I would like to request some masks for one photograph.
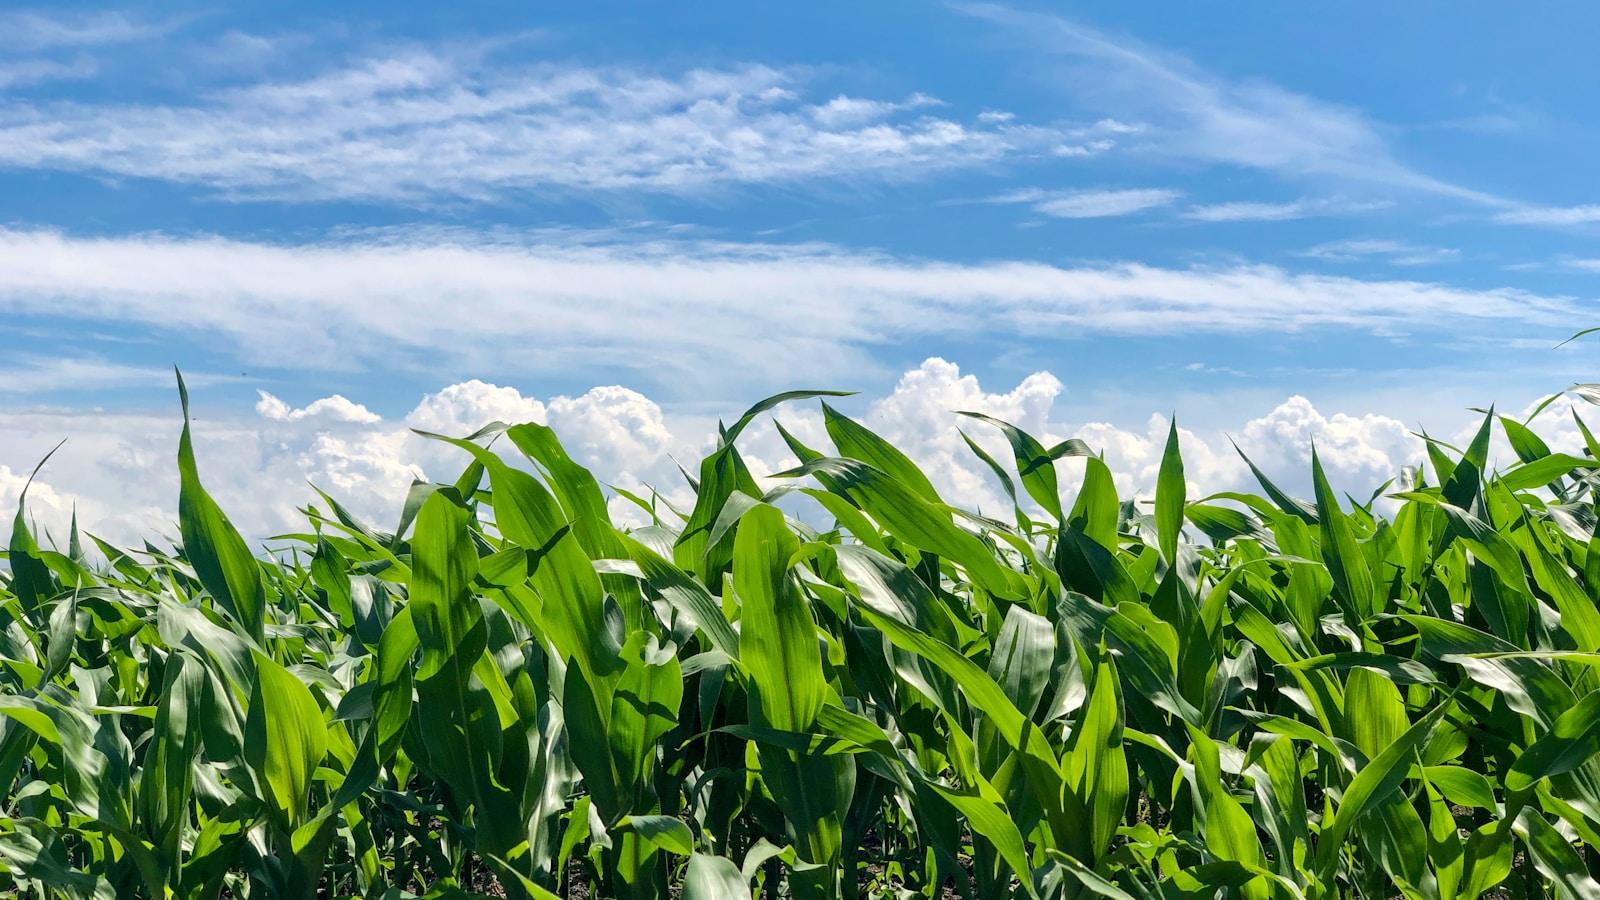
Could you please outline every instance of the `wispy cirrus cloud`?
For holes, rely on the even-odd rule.
[[[1302,256],[1333,262],[1351,262],[1370,259],[1376,259],[1396,266],[1414,266],[1436,264],[1460,259],[1460,250],[1455,248],[1419,245],[1403,241],[1388,239],[1348,239],[1321,243],[1301,252]]]
[[[94,239],[38,230],[0,232],[0,315],[139,326],[167,335],[203,336],[245,363],[298,370],[561,372],[605,363],[606,370],[685,390],[732,378],[745,387],[881,371],[882,351],[944,337],[1111,334],[1278,333],[1324,328],[1380,333],[1561,330],[1586,312],[1579,301],[1506,288],[1486,290],[1407,280],[1372,280],[1293,272],[1265,265],[1171,268],[1124,262],[1065,266],[1030,261],[946,262],[812,244],[735,244],[684,240],[531,242],[468,232],[391,232],[298,244],[151,235]]]
[[[1580,225],[1600,222],[1600,203],[1586,205],[1537,207],[1533,206],[1522,207],[1502,212],[1494,216],[1497,221],[1510,224],[1539,225]]]
[[[153,21],[114,11],[88,12],[21,10],[0,13],[0,91],[14,91],[46,83],[89,79],[101,71],[98,55],[108,48],[157,38],[180,26],[182,20]]]
[[[1051,81],[1078,102],[1106,114],[1148,122],[1151,140],[1142,146],[1152,153],[1263,170],[1294,178],[1332,179],[1346,184],[1426,193],[1493,207],[1513,206],[1507,199],[1430,175],[1400,159],[1380,126],[1361,111],[1257,81],[1233,81],[1208,71],[1181,56],[1053,14],[1028,12],[993,3],[956,3],[957,10],[996,25],[1037,51],[1038,57],[1055,57],[1077,77],[1053,77]]]
[[[168,33],[181,25],[183,19],[173,18],[157,21],[113,10],[75,12],[71,11],[38,9],[34,10],[18,10],[0,14],[0,45],[28,51],[97,47],[151,39]]]
[[[28,59],[0,62],[0,91],[52,81],[89,78],[99,70],[93,59],[83,56],[76,56],[68,60],[45,59]]]
[[[1195,221],[1214,222],[1257,221],[1281,221],[1301,218],[1305,216],[1304,205],[1298,202],[1274,202],[1237,201],[1194,206],[1184,212],[1184,217]]]
[[[171,367],[129,364],[94,356],[45,356],[23,355],[12,359],[0,369],[0,395],[27,396],[69,391],[139,388],[170,384],[173,377]],[[187,379],[197,386],[244,381],[248,379],[205,372],[193,372]]]
[[[1128,215],[1169,205],[1184,196],[1180,190],[1143,188],[1139,189],[1092,189],[1052,191],[1039,189],[1024,189],[988,198],[985,202],[1001,204],[1024,204],[1037,213],[1054,218],[1071,219],[1114,217]]]
[[[1393,205],[1391,201],[1356,201],[1340,198],[1304,198],[1285,202],[1239,201],[1197,205],[1190,207],[1183,212],[1183,218],[1203,222],[1241,222],[1284,221],[1322,216],[1348,215],[1385,209]]]
[[[637,69],[550,63],[531,65],[488,64],[481,53],[418,50],[378,57],[297,80],[263,80],[169,104],[44,100],[10,103],[0,111],[0,167],[82,172],[104,177],[148,178],[191,185],[228,197],[304,200],[360,200],[409,203],[510,200],[520,193],[691,192],[749,184],[912,179],[950,168],[981,166],[1016,155],[1049,155],[1058,147],[1111,139],[1112,125],[1046,126],[943,114],[937,100],[922,94],[889,100],[842,95],[810,97],[807,72],[756,65],[659,73]]]

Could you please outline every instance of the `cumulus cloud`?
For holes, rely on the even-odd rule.
[[[1319,412],[1307,398],[1295,394],[1264,416],[1247,422],[1240,436],[1240,446],[1272,475],[1303,482],[1314,445],[1330,478],[1354,489],[1364,484],[1370,491],[1397,473],[1401,465],[1419,462],[1424,448],[1405,423],[1388,416],[1338,413],[1329,416]]]
[[[872,406],[866,419],[926,466],[931,478],[943,484],[952,500],[969,496],[974,504],[988,496],[985,508],[999,512],[1000,495],[988,471],[981,469],[955,428],[961,427],[1004,459],[1000,443],[992,426],[952,418],[951,411],[977,412],[1010,422],[1049,442],[1060,438],[1050,420],[1053,404],[1065,389],[1061,381],[1049,372],[1032,373],[1009,391],[985,392],[974,375],[963,375],[954,363],[932,358],[900,378],[892,394]]]
[[[397,420],[384,419],[362,405],[336,394],[296,408],[268,392],[261,391],[253,412],[196,409],[195,438],[204,481],[240,528],[256,541],[299,527],[297,507],[314,500],[313,483],[378,527],[391,527],[410,484],[417,479],[453,480],[468,462],[462,451],[417,434],[414,429],[461,437],[494,422],[551,422],[572,455],[604,477],[634,488],[674,470],[666,454],[674,441],[655,402],[622,386],[599,387],[575,397],[531,398],[512,388],[474,380],[454,384],[422,397],[409,413]],[[53,534],[63,535],[74,506],[87,530],[124,543],[175,533],[177,416],[95,412],[66,408],[12,410],[0,418],[0,508],[13,508],[23,480],[18,467],[30,466],[63,436],[68,438],[29,493],[31,514]]]
[[[413,427],[434,433],[458,437],[472,433],[493,422],[517,423],[530,422],[544,423],[546,417],[544,404],[536,399],[524,397],[515,388],[496,385],[475,379],[451,385],[423,398],[407,417],[408,423]]]
[[[380,421],[380,417],[362,405],[353,402],[338,394],[316,400],[302,408],[293,408],[279,398],[265,391],[258,390],[259,398],[254,410],[264,418],[280,421],[297,421],[310,418],[325,418],[329,420],[370,424]]]
[[[74,508],[73,499],[62,494],[49,484],[35,480],[30,487],[28,471],[15,471],[8,465],[0,464],[0,508],[9,511],[5,517],[5,529],[8,536],[12,519],[9,512],[15,510],[26,494],[27,514],[31,529],[37,532],[36,536],[42,540],[54,536],[64,543],[66,539],[65,527],[70,523]],[[43,528],[36,527],[37,523],[43,523]]]
[[[1065,265],[1023,261],[942,262],[813,244],[739,244],[678,240],[552,239],[535,242],[473,233],[398,232],[288,245],[205,237],[75,237],[51,231],[0,230],[0,314],[151,327],[168,336],[203,337],[249,364],[301,369],[486,369],[524,373],[566,372],[603,358],[649,387],[665,385],[752,389],[884,374],[873,358],[887,345],[953,335],[1272,333],[1324,328],[1395,334],[1418,328],[1455,334],[1560,331],[1588,315],[1580,302],[1513,289],[1458,288],[1435,282],[1363,279],[1298,273],[1267,265],[1169,268],[1132,263]]]
[[[652,487],[677,504],[691,500],[676,466],[694,463],[715,445],[715,419],[710,411],[673,411],[626,387],[602,386],[575,396],[532,398],[511,387],[469,380],[424,396],[404,418],[381,419],[349,400],[328,398],[297,409],[265,393],[254,415],[212,409],[196,421],[197,451],[206,485],[253,542],[300,526],[296,506],[313,501],[312,482],[379,527],[392,527],[408,487],[414,479],[454,480],[468,461],[462,451],[412,433],[412,427],[465,435],[492,421],[543,421],[555,429],[570,453],[604,483],[647,494]],[[1153,492],[1169,422],[1161,414],[1123,423],[1076,420],[1063,400],[1068,388],[1050,372],[1035,372],[1006,389],[990,390],[953,362],[933,357],[903,374],[887,393],[850,408],[853,415],[902,449],[921,466],[947,501],[1004,517],[1008,503],[988,469],[967,448],[957,429],[962,428],[1000,460],[1011,459],[999,430],[954,413],[971,409],[1013,422],[1048,442],[1076,436],[1104,454],[1123,497],[1149,497]],[[15,504],[23,470],[62,436],[71,437],[29,493],[31,517],[61,540],[74,507],[86,529],[123,544],[174,533],[176,416],[120,414],[88,416],[79,410],[12,411],[0,420],[0,503]],[[1250,474],[1228,442],[1228,434],[1279,484],[1302,495],[1309,493],[1309,459],[1313,441],[1336,487],[1361,497],[1422,456],[1422,446],[1399,421],[1383,416],[1320,411],[1304,397],[1293,396],[1246,419],[1179,428],[1191,496],[1254,487]],[[741,451],[761,477],[794,466],[795,460],[766,416],[741,439]],[[775,416],[814,448],[830,447],[816,404],[781,406]],[[1061,463],[1063,490],[1070,496],[1082,475],[1080,459]],[[641,524],[640,512],[624,500],[611,505],[620,522]],[[1573,442],[1546,413],[1562,447]]]
[[[619,461],[655,464],[673,447],[677,440],[665,422],[661,408],[653,401],[637,391],[614,385],[595,388],[578,397],[557,397],[548,404],[548,423],[562,439],[569,454],[586,466],[616,468]]]

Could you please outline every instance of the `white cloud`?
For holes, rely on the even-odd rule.
[[[598,387],[577,396],[538,400],[510,387],[476,381],[457,383],[425,397],[401,420],[310,414],[293,419],[286,404],[264,401],[255,417],[202,406],[194,429],[202,475],[209,489],[252,541],[299,527],[296,506],[314,500],[307,482],[315,483],[377,527],[391,527],[412,479],[454,480],[468,460],[459,450],[411,433],[413,427],[464,434],[492,421],[548,421],[572,455],[604,482],[647,493],[652,485],[678,503],[689,500],[674,460],[692,465],[714,445],[714,411],[669,412],[639,392],[616,386]],[[1004,517],[1008,506],[992,475],[961,441],[958,426],[1003,461],[1011,455],[996,428],[954,415],[957,410],[976,410],[1013,422],[1048,442],[1077,436],[1104,453],[1122,496],[1151,496],[1165,442],[1167,419],[1159,414],[1128,422],[1076,421],[1060,402],[1067,388],[1052,373],[1036,371],[1008,389],[986,390],[977,378],[944,359],[930,358],[901,376],[889,393],[851,407],[865,424],[901,448],[921,466],[947,501]],[[32,516],[60,539],[74,507],[87,530],[123,544],[175,533],[177,410],[168,415],[98,414],[59,410],[10,410],[0,421],[0,507],[14,505],[23,469],[63,436],[71,437],[30,492]],[[1255,416],[1179,428],[1192,498],[1220,490],[1255,489],[1248,471],[1225,438],[1228,433],[1283,488],[1304,495],[1309,492],[1309,458],[1313,439],[1335,486],[1361,498],[1421,455],[1421,446],[1401,422],[1384,416],[1321,412],[1303,397],[1293,396]],[[795,461],[765,417],[741,439],[741,449],[758,475],[791,467]],[[775,414],[807,443],[824,451],[829,445],[816,405],[788,404]],[[1069,497],[1081,477],[1082,461],[1063,461],[1062,487]],[[1540,423],[1563,448],[1573,442],[1554,413]],[[332,410],[356,406],[329,398],[301,408]],[[613,512],[637,524],[637,512],[619,499]],[[1451,420],[1439,433],[1454,434],[1459,423]]]
[[[101,390],[172,385],[173,371],[168,367],[125,364],[90,356],[37,356],[24,354],[14,356],[10,365],[0,366],[0,394],[28,395],[60,391]],[[186,377],[189,383],[198,387],[243,380],[239,377],[205,372],[195,372]]]
[[[1246,166],[1296,178],[1313,177],[1435,194],[1492,206],[1508,206],[1506,200],[1425,174],[1399,160],[1378,125],[1361,112],[1258,81],[1234,82],[1204,70],[1187,59],[1050,14],[1024,12],[996,4],[963,4],[956,8],[1000,26],[1042,54],[1062,59],[1069,71],[1052,75],[1051,81],[1085,106],[1149,122],[1156,139],[1147,147],[1154,152],[1209,162]],[[1039,66],[1037,56],[1026,61],[1031,68]]]
[[[1496,221],[1511,224],[1544,225],[1576,225],[1600,222],[1600,203],[1587,205],[1542,207],[1523,207],[1502,212],[1495,216]]]
[[[0,46],[33,50],[101,46],[150,39],[169,32],[179,24],[178,20],[157,22],[139,19],[117,11],[48,14],[34,11],[18,11],[0,15]]]
[[[988,202],[1006,204],[1027,204],[1033,211],[1050,217],[1069,219],[1110,217],[1128,215],[1168,205],[1181,197],[1183,192],[1169,189],[1116,189],[1049,191],[1029,189],[991,197]]]
[[[643,394],[624,387],[612,385],[595,388],[578,397],[556,397],[547,405],[548,425],[564,438],[563,442],[569,454],[586,466],[599,467],[613,464],[618,460],[655,463],[673,447],[675,439],[664,420],[661,408]]]
[[[49,546],[48,539],[53,538],[65,546],[67,532],[74,509],[73,498],[64,496],[48,484],[37,479],[29,486],[29,472],[15,471],[8,465],[0,464],[0,508],[8,543],[13,516],[26,488],[27,518],[31,530],[43,546]]]
[[[264,418],[280,421],[296,421],[321,418],[333,421],[369,424],[378,422],[381,418],[364,406],[353,402],[338,394],[316,400],[301,408],[293,408],[279,398],[265,391],[258,390],[259,398],[254,410]]]
[[[1185,211],[1185,217],[1199,221],[1218,222],[1245,221],[1279,221],[1296,219],[1305,217],[1305,206],[1300,201],[1276,203],[1268,202],[1239,201],[1196,206]]]
[[[1460,251],[1454,248],[1425,246],[1387,239],[1349,239],[1322,243],[1303,251],[1300,255],[1332,262],[1351,262],[1374,258],[1399,266],[1428,265],[1451,261],[1460,257]]]
[[[1064,437],[1049,420],[1054,401],[1062,394],[1065,385],[1049,372],[1032,373],[1010,391],[985,392],[975,376],[962,374],[957,365],[934,357],[904,374],[889,395],[873,403],[863,418],[869,427],[880,432],[920,464],[948,501],[979,507],[991,514],[1005,514],[997,482],[961,439],[958,426],[989,449],[999,459],[1008,459],[1010,451],[993,426],[952,415],[955,411],[976,411],[1008,421],[1047,441]]]
[[[1024,261],[949,263],[849,251],[825,245],[727,244],[682,241],[521,244],[484,235],[388,234],[301,245],[277,245],[204,237],[77,238],[53,232],[0,230],[0,313],[118,326],[137,325],[210,340],[250,364],[299,369],[478,370],[548,373],[593,367],[596,360],[644,385],[677,385],[682,395],[706,386],[771,387],[881,373],[872,350],[937,335],[1263,333],[1334,327],[1392,334],[1416,328],[1460,334],[1491,328],[1498,334],[1567,328],[1584,310],[1576,301],[1510,289],[1464,289],[1436,283],[1298,274],[1262,264],[1172,269],[1123,262],[1071,267]]]
[[[1353,201],[1340,198],[1303,199],[1281,202],[1238,201],[1193,206],[1184,211],[1184,218],[1205,222],[1230,222],[1285,221],[1320,216],[1337,216],[1385,209],[1393,205],[1387,201]]]
[[[1557,270],[1586,273],[1600,273],[1600,258],[1580,257],[1568,255],[1559,255],[1548,260],[1536,261],[1527,261],[1507,264],[1501,267],[1507,271],[1524,272],[1531,272]]]
[[[624,387],[599,387],[575,397],[530,398],[513,388],[472,381],[453,384],[423,398],[402,420],[384,420],[362,405],[336,394],[296,408],[262,391],[253,416],[197,406],[194,433],[202,478],[239,528],[256,541],[300,527],[297,506],[316,501],[310,483],[324,489],[352,511],[378,527],[391,527],[414,479],[454,480],[468,460],[460,450],[413,433],[412,428],[462,436],[496,420],[511,423],[550,420],[572,456],[611,482],[638,489],[649,480],[678,479],[667,452],[679,446],[654,402]],[[9,410],[0,422],[0,508],[6,530],[24,477],[17,466],[30,466],[64,436],[68,438],[29,493],[31,513],[50,533],[63,538],[69,516],[75,507],[86,530],[127,544],[174,533],[177,480],[174,460],[180,421],[175,402],[170,415],[93,412],[68,408]],[[705,421],[683,429],[700,440]]]
[[[902,111],[943,105],[942,101],[919,92],[899,102],[882,101],[852,97],[840,94],[824,104],[812,107],[809,111],[813,117],[825,127],[832,128],[860,125],[881,120]],[[998,120],[979,114],[978,122],[991,123],[1009,121],[1005,119]]]
[[[453,437],[466,436],[493,422],[512,424],[529,422],[546,423],[546,411],[543,402],[525,397],[514,388],[496,385],[474,379],[448,386],[439,392],[425,396],[408,416],[407,421],[413,428]]]
[[[1101,154],[1115,147],[1115,141],[1108,139],[1098,139],[1081,143],[1065,143],[1059,144],[1052,148],[1052,154],[1059,157],[1087,157]]]
[[[1096,156],[1117,147],[1117,139],[1143,132],[1146,128],[1141,124],[1123,122],[1113,118],[1103,118],[1088,126],[1063,132],[1062,136],[1069,139],[1055,145],[1051,150],[1052,155],[1063,158]]]
[[[1303,483],[1308,477],[1313,442],[1331,481],[1336,481],[1354,493],[1364,485],[1369,492],[1397,473],[1401,465],[1420,461],[1423,448],[1404,423],[1388,416],[1335,414],[1329,417],[1318,411],[1307,398],[1295,394],[1264,416],[1247,423],[1238,439],[1241,447],[1272,476]]]
[[[303,33],[263,34],[231,29],[213,39],[196,45],[189,51],[194,60],[209,71],[224,73],[258,73],[268,70],[273,64],[285,61],[290,51],[307,49],[315,43],[315,36]]]
[[[666,74],[568,64],[510,65],[488,60],[481,47],[470,53],[415,50],[333,69],[296,81],[263,80],[161,106],[120,101],[15,101],[0,111],[0,166],[158,179],[199,186],[232,198],[315,200],[355,199],[398,202],[507,201],[524,192],[696,191],[737,185],[823,179],[901,179],[947,168],[983,164],[1018,153],[1039,153],[1089,131],[932,115],[936,99],[919,94],[894,102],[840,95],[819,104],[805,99],[807,73],[755,65],[718,70],[698,69]]]
[[[39,59],[14,60],[0,63],[0,91],[50,81],[89,78],[99,69],[93,61],[82,57],[67,60]]]
[[[1193,362],[1183,366],[1184,371],[1207,375],[1225,375],[1233,377],[1250,377],[1247,372],[1233,367],[1213,365],[1201,362]]]
[[[161,23],[142,20],[117,12],[49,13],[34,11],[0,12],[0,92],[10,92],[49,82],[89,79],[101,70],[97,52],[109,46],[154,38],[178,26],[177,20]]]

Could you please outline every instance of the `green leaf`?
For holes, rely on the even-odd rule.
[[[1313,449],[1312,458],[1313,479],[1317,501],[1317,514],[1321,527],[1323,555],[1336,588],[1360,619],[1368,619],[1377,612],[1377,597],[1367,559],[1325,476],[1317,454]]]
[[[1023,714],[1031,716],[1041,699],[1049,681],[1056,654],[1055,633],[1050,621],[1019,606],[1013,606],[1007,613],[995,642],[988,668],[990,676],[1001,685],[1007,695]]]
[[[731,445],[748,425],[759,415],[774,408],[782,403],[820,397],[843,397],[852,396],[855,392],[827,390],[795,390],[772,395],[753,405],[731,426],[722,430],[721,438],[724,445]]]
[[[738,866],[731,860],[722,857],[696,853],[690,859],[683,886],[683,900],[732,900],[751,897],[751,891]]]
[[[1283,491],[1266,476],[1235,443],[1234,449],[1246,463],[1267,496],[1284,512],[1294,516],[1311,525],[1317,524],[1318,518],[1317,507],[1302,500],[1292,497]]]
[[[992,455],[963,431],[957,429],[967,447],[990,469],[995,476],[1014,508],[1019,528],[1026,529],[1027,525],[1026,518],[1019,504],[1015,484],[1010,475]]]
[[[835,458],[821,458],[775,477],[797,477],[817,473],[830,475],[829,490],[853,501],[879,521],[891,534],[919,549],[945,557],[965,567],[974,583],[986,591],[1002,596],[1014,596],[1015,589],[1007,570],[978,538],[956,526],[944,507],[932,504],[880,470],[859,461]]]
[[[1169,431],[1157,481],[1155,510],[1159,547],[1163,557],[1169,564],[1175,564],[1178,543],[1184,515],[1186,484],[1175,417],[1169,424]]]
[[[1545,441],[1522,423],[1508,417],[1500,416],[1499,420],[1508,440],[1521,463],[1528,463],[1550,455],[1551,451]]]
[[[470,591],[480,561],[467,531],[470,514],[452,489],[442,489],[429,496],[418,513],[412,545],[412,564],[409,611],[424,656],[416,676],[420,680],[430,679],[460,656],[465,656],[465,667],[470,668],[483,648],[481,636],[475,643],[468,638],[482,623],[482,610]]]
[[[1410,725],[1404,702],[1399,690],[1389,678],[1367,668],[1353,668],[1346,677],[1345,694],[1345,708],[1354,712],[1347,719],[1351,733],[1349,737],[1368,759],[1376,758],[1383,750],[1396,742]]]
[[[1108,551],[1116,550],[1119,512],[1119,503],[1112,475],[1108,466],[1100,458],[1090,456],[1085,461],[1084,479],[1069,515],[1068,526],[1070,530],[1081,533]]]
[[[10,589],[16,595],[25,616],[35,630],[41,628],[43,621],[42,605],[56,593],[56,586],[49,569],[40,558],[40,550],[28,526],[26,519],[26,497],[34,479],[42,467],[66,441],[62,440],[33,469],[19,494],[9,545],[8,561],[11,571]]]
[[[1600,753],[1600,690],[1586,696],[1576,705],[1562,712],[1548,731],[1528,745],[1504,775],[1504,785],[1507,791],[1519,792],[1530,790],[1539,780],[1572,771]]]
[[[789,574],[790,561],[799,549],[799,542],[789,530],[781,511],[764,503],[748,511],[735,537],[733,584],[742,604],[740,661],[751,675],[753,711],[762,723],[783,731],[808,731],[828,694],[822,670],[816,624],[795,580]]]
[[[322,709],[309,689],[302,681],[272,659],[258,653],[255,657],[256,675],[245,724],[245,758],[261,780],[267,792],[266,799],[283,826],[291,832],[307,821],[307,806],[314,773],[327,752],[328,732]]]
[[[870,430],[842,414],[825,402],[822,404],[825,426],[841,457],[857,460],[868,464],[890,476],[930,503],[941,503],[940,498],[925,474],[902,452]]]
[[[650,845],[680,856],[699,856],[693,852],[693,836],[687,825],[678,818],[662,815],[635,815],[626,816],[619,824],[618,828],[629,828],[636,832]]]
[[[1090,456],[1087,446],[1076,440],[1064,442],[1048,450],[1033,436],[1009,423],[980,413],[963,411],[958,414],[981,420],[998,427],[1008,440],[1024,490],[1059,523],[1064,519],[1054,461],[1062,456]]]
[[[1347,787],[1331,821],[1324,826],[1318,840],[1316,863],[1319,878],[1325,885],[1330,883],[1349,831],[1361,815],[1396,789],[1405,776],[1410,760],[1451,706],[1451,702],[1444,702],[1425,715],[1394,742],[1362,767]]]
[[[612,675],[617,667],[614,643],[607,643],[610,632],[605,621],[605,591],[593,564],[572,532],[565,513],[552,495],[534,476],[506,464],[499,456],[469,441],[421,432],[417,433],[464,449],[486,468],[491,484],[496,525],[509,542],[543,555],[531,578],[541,602],[539,621],[523,623],[545,632],[563,657],[573,657],[591,678]]]
[[[201,484],[192,444],[187,390],[180,372],[177,377],[184,422],[179,444],[178,463],[180,478],[179,519],[185,554],[205,589],[253,637],[259,640],[264,632],[266,599],[259,566],[241,536]]]
[[[1130,788],[1127,760],[1122,745],[1123,713],[1121,686],[1114,661],[1106,653],[1097,666],[1088,698],[1063,755],[1063,771],[1069,789],[1073,790],[1090,817],[1090,841],[1085,859],[1097,861],[1109,848],[1125,809]]]
[[[1527,848],[1538,872],[1551,884],[1561,888],[1560,896],[1593,900],[1600,900],[1600,884],[1588,872],[1583,859],[1571,842],[1551,825],[1534,808],[1524,808],[1512,826]]]
[[[1502,473],[1498,477],[1500,484],[1513,491],[1544,487],[1554,480],[1566,476],[1579,469],[1592,469],[1600,467],[1600,461],[1563,454],[1549,454]]]

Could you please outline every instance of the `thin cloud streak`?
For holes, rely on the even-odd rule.
[[[1114,217],[1128,215],[1169,205],[1184,196],[1180,190],[1146,188],[1142,189],[1095,189],[1060,191],[1048,191],[1036,189],[1021,190],[989,198],[986,202],[998,204],[1026,204],[1036,213],[1054,218],[1070,219]]]
[[[95,357],[46,357],[24,356],[12,360],[11,364],[0,368],[0,394],[27,396],[67,391],[123,389],[170,385],[174,379],[171,367],[126,364]],[[226,383],[247,382],[250,378],[192,371],[186,377],[187,381],[197,387]]]
[[[1496,221],[1511,224],[1538,225],[1553,225],[1560,226],[1590,224],[1600,222],[1600,203],[1587,205],[1544,207],[1524,207],[1504,212],[1495,216]]]
[[[1192,221],[1209,222],[1239,222],[1286,221],[1321,216],[1346,215],[1387,209],[1393,205],[1390,201],[1355,201],[1338,198],[1302,199],[1286,202],[1237,201],[1193,206],[1184,211],[1183,217]]]
[[[160,22],[143,19],[115,11],[75,13],[48,13],[37,11],[18,11],[0,15],[0,46],[29,50],[98,47],[152,39],[169,33],[181,25],[183,20],[175,18]]]
[[[1428,265],[1453,261],[1460,257],[1460,251],[1455,248],[1416,245],[1408,242],[1386,239],[1348,239],[1322,243],[1302,251],[1299,255],[1331,262],[1349,263],[1369,259],[1376,259],[1398,266]]]

